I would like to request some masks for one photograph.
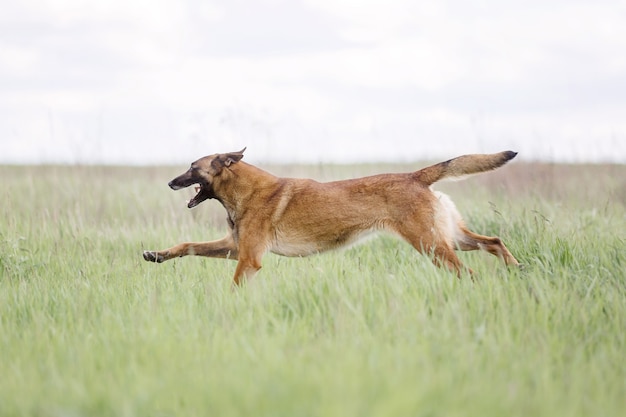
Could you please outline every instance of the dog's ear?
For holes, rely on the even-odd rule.
[[[220,156],[220,157],[224,157],[223,162],[226,167],[230,166],[233,163],[239,162],[243,157],[243,154],[246,149],[246,147],[243,148],[243,149],[237,152],[233,152],[221,155]]]
[[[216,172],[215,175],[220,173],[224,167],[228,167],[232,164],[239,162],[243,157],[243,153],[246,149],[245,147],[240,151],[236,152],[232,152],[224,154],[220,154],[215,157],[211,163],[211,165]]]

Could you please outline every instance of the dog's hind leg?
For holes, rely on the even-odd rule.
[[[481,249],[502,259],[506,265],[512,265],[519,266],[519,263],[498,237],[492,237],[480,235],[473,232],[462,225],[459,229],[460,234],[456,237],[457,239],[456,244],[459,249],[465,251],[477,250]]]
[[[237,246],[232,237],[229,235],[222,239],[209,242],[196,242],[182,243],[165,250],[157,251],[143,251],[143,258],[147,261],[160,263],[174,258],[186,256],[199,256],[237,260],[239,255]]]
[[[473,272],[471,269],[464,267],[460,260],[455,253],[453,249],[446,245],[438,245],[432,250],[433,258],[433,263],[439,267],[444,266],[456,273],[458,278],[461,278],[461,271],[466,270],[471,276]]]
[[[462,271],[466,270],[471,276],[472,272],[469,268],[464,267],[462,263],[448,242],[443,241],[425,233],[422,237],[418,234],[409,232],[405,229],[397,232],[400,236],[414,247],[418,252],[431,255],[434,264],[439,267],[445,267],[457,274],[460,279]]]

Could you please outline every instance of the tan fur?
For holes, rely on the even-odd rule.
[[[420,252],[432,255],[435,263],[451,269],[460,277],[463,266],[453,250],[484,250],[503,259],[507,265],[520,265],[499,238],[478,235],[468,230],[454,204],[447,195],[430,190],[430,185],[443,178],[462,176],[495,169],[515,157],[516,153],[510,151],[487,155],[466,155],[428,167],[412,173],[378,175],[354,179],[323,183],[308,179],[280,178],[242,161],[243,151],[211,155],[194,162],[188,171],[168,183],[173,190],[199,183],[198,194],[189,202],[188,207],[194,207],[207,199],[214,198],[221,202],[228,214],[229,232],[223,239],[209,242],[183,243],[162,251],[144,251],[143,256],[145,260],[159,263],[173,258],[191,255],[239,260],[234,277],[235,284],[254,275],[260,269],[262,256],[269,251],[286,256],[306,256],[354,243],[367,234],[384,230],[400,236]]]

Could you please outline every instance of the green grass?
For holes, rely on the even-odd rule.
[[[55,416],[619,416],[626,407],[626,222],[624,166],[564,168],[568,176],[559,177],[560,166],[551,166],[551,177],[520,179],[519,173],[536,170],[535,166],[516,164],[488,175],[501,180],[477,178],[438,187],[449,192],[476,232],[500,235],[514,255],[526,265],[524,271],[508,270],[486,253],[462,253],[462,260],[476,271],[478,281],[459,280],[393,237],[378,238],[349,250],[300,259],[265,256],[263,269],[251,283],[233,292],[230,287],[235,262],[190,257],[157,265],[142,261],[142,249],[162,249],[180,241],[220,238],[224,215],[215,201],[190,211],[185,206],[186,191],[171,192],[165,184],[180,168],[1,167],[0,210],[0,416]],[[350,167],[319,170],[301,167],[301,175],[351,177]],[[377,167],[354,167],[354,175],[376,171]]]

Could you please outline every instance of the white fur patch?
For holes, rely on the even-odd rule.
[[[455,205],[449,196],[439,191],[432,191],[439,200],[439,205],[437,208],[435,216],[435,221],[437,225],[437,229],[447,242],[452,244],[463,236],[459,227],[462,221],[462,218]]]

